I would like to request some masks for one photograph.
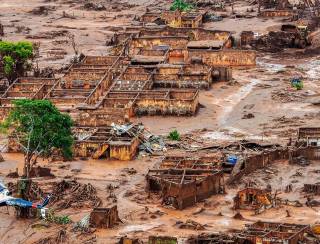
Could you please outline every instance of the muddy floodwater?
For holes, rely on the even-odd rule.
[[[57,208],[56,214],[68,216],[73,223],[65,225],[51,224],[39,219],[17,219],[14,207],[0,207],[0,243],[52,243],[42,239],[57,240],[56,236],[61,230],[66,231],[69,243],[99,243],[116,244],[122,236],[138,238],[146,242],[149,236],[174,236],[183,244],[189,236],[203,233],[224,232],[243,229],[246,224],[251,224],[259,220],[311,225],[320,222],[320,206],[306,207],[307,195],[302,192],[304,185],[320,182],[320,166],[319,161],[312,160],[308,166],[292,164],[286,159],[277,161],[242,177],[238,182],[226,185],[225,193],[214,195],[182,210],[178,210],[162,202],[161,194],[150,194],[146,189],[146,176],[151,169],[157,168],[165,155],[178,153],[189,157],[211,153],[202,149],[208,147],[213,150],[222,145],[239,144],[245,141],[267,145],[278,145],[287,146],[292,138],[296,138],[299,127],[319,127],[320,111],[316,101],[320,101],[320,58],[312,53],[302,55],[300,50],[284,50],[283,53],[257,52],[256,67],[232,67],[232,79],[226,82],[214,82],[209,89],[199,91],[199,108],[194,116],[137,116],[130,118],[133,123],[142,123],[149,132],[163,137],[171,144],[152,156],[142,151],[131,161],[104,159],[79,158],[72,161],[59,161],[39,160],[38,164],[43,167],[49,167],[54,177],[37,177],[33,179],[42,190],[50,192],[54,185],[64,180],[73,180],[83,185],[88,184],[92,185],[104,208],[116,205],[121,223],[110,229],[98,228],[91,233],[81,233],[74,231],[73,225],[89,215],[93,207],[86,205],[79,207]],[[13,41],[29,40],[40,44],[39,55],[35,60],[40,68],[53,68],[58,79],[64,75],[75,51],[68,36],[72,35],[79,52],[89,56],[105,56],[110,54],[111,48],[106,45],[111,39],[112,35],[121,27],[138,25],[137,18],[148,9],[168,9],[170,5],[169,1],[162,0],[98,1],[106,5],[106,9],[100,11],[88,10],[83,7],[84,1],[0,0],[0,23],[4,26],[5,34],[1,39]],[[230,31],[234,36],[239,38],[241,32],[249,30],[260,36],[278,28],[289,20],[282,18],[259,18],[255,9],[249,17],[240,17],[248,14],[256,5],[241,0],[234,3],[238,17],[232,14],[231,7],[227,2],[225,11],[216,10],[216,14],[223,16],[222,21],[212,21],[205,23],[203,27],[218,30]],[[303,206],[280,205],[258,214],[251,210],[234,210],[234,199],[237,192],[251,184],[264,189],[269,187],[282,199],[299,202]],[[0,141],[4,162],[0,162],[0,179],[7,184],[16,182],[17,179],[6,177],[17,170],[21,176],[24,159],[22,153],[6,153],[7,135],[1,135]],[[183,141],[169,141],[167,135],[175,129],[190,140],[182,146]],[[290,82],[293,77],[300,77],[303,81],[303,90],[298,90],[292,87]],[[200,231],[195,228],[180,228],[181,224],[193,220],[203,227]],[[40,6],[50,6],[49,12],[42,14],[31,14],[32,10]],[[224,174],[225,183],[229,178],[231,174]],[[235,217],[240,211],[242,218]],[[68,35],[61,34],[61,31],[67,31]],[[287,192],[288,184],[293,188]],[[47,35],[53,32],[57,35]],[[314,200],[320,200],[318,195]]]

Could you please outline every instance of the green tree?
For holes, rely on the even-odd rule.
[[[24,153],[24,176],[29,179],[30,171],[39,157],[46,158],[53,154],[51,153],[57,150],[62,153],[64,157],[68,159],[72,157],[72,151],[73,139],[71,129],[73,123],[69,115],[61,113],[49,100],[37,100],[21,99],[13,102],[14,107],[4,123],[3,126],[12,130],[12,134],[21,147]]]
[[[174,0],[171,6],[170,5],[170,10],[173,11],[174,11],[178,10],[182,12],[186,12],[190,11],[194,8],[193,4],[188,3],[183,0]]]
[[[23,41],[18,42],[0,41],[0,59],[3,64],[3,71],[8,79],[11,81],[20,76],[24,75],[25,71],[31,68],[29,61],[33,58],[33,45],[31,42]]]

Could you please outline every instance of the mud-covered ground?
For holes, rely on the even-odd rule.
[[[250,211],[241,211],[244,220],[232,218],[236,213],[232,208],[232,202],[236,192],[250,180],[254,180],[258,186],[271,185],[272,189],[281,191],[281,197],[305,203],[306,200],[300,190],[304,182],[319,182],[319,165],[314,161],[311,166],[302,168],[290,165],[284,161],[270,166],[269,174],[262,170],[244,178],[239,185],[227,187],[226,195],[214,196],[195,206],[182,211],[164,207],[156,197],[148,197],[144,190],[146,172],[160,161],[159,157],[138,156],[135,160],[127,162],[96,160],[50,163],[55,179],[34,179],[42,185],[68,177],[83,183],[90,183],[97,189],[99,197],[106,203],[108,195],[107,185],[113,185],[122,224],[113,229],[96,230],[95,234],[86,234],[80,235],[71,231],[71,224],[66,227],[51,224],[47,226],[34,225],[35,220],[16,220],[13,208],[0,208],[0,243],[32,243],[42,238],[54,235],[61,229],[67,229],[70,243],[81,243],[95,235],[98,243],[116,243],[118,238],[123,235],[136,236],[145,240],[151,234],[183,237],[201,232],[220,231],[243,228],[244,224],[258,219],[311,224],[320,219],[318,208],[284,206],[269,210],[259,216]],[[174,128],[183,133],[198,131],[195,135],[198,141],[217,143],[227,140],[244,139],[260,140],[287,144],[289,137],[295,136],[298,126],[319,126],[319,107],[311,104],[319,99],[320,73],[318,57],[297,56],[287,51],[288,55],[259,53],[256,68],[233,70],[233,82],[214,84],[210,90],[200,92],[200,108],[196,117],[146,117],[136,118],[135,122],[143,122],[152,133],[165,135]],[[40,56],[37,61],[40,67],[51,67],[59,70],[63,65],[68,64],[74,53],[70,36],[73,35],[78,51],[90,55],[103,55],[109,52],[105,44],[115,27],[128,25],[134,23],[135,16],[143,13],[146,7],[163,6],[169,5],[167,1],[136,0],[124,2],[114,1],[99,1],[104,3],[106,10],[100,11],[90,11],[82,8],[84,1],[0,0],[0,20],[4,27],[5,35],[2,40],[19,40],[26,39],[40,43]],[[248,29],[262,33],[281,25],[283,19],[271,19],[247,18],[235,19],[226,17],[222,22],[206,23],[207,27],[233,31],[237,34]],[[4,176],[22,166],[23,156],[18,154],[3,154],[5,162],[0,163],[0,175],[6,182],[15,181]],[[196,221],[205,226],[205,230],[200,231],[179,229],[175,223],[190,219]],[[58,213],[70,216],[73,221],[78,221],[90,212],[90,208],[73,209],[69,208]],[[290,78],[298,75],[303,77],[304,88],[298,92],[290,87]],[[245,2],[240,2],[235,5],[235,11],[245,13],[247,8],[256,8]],[[50,8],[46,14],[33,14],[32,10],[40,6],[46,6]],[[293,181],[293,192],[284,194],[284,188]],[[127,168],[134,168],[138,173],[129,174]],[[250,119],[243,119],[249,114],[253,114]],[[291,213],[291,217],[287,217],[286,209]],[[303,175],[294,176],[298,170]],[[228,6],[225,14],[231,13]]]

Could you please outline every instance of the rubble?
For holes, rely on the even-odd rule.
[[[67,235],[66,230],[62,229],[60,229],[57,233],[49,237],[45,237],[35,242],[32,243],[34,244],[59,244],[66,243],[68,239]]]
[[[304,184],[304,186],[303,191],[307,193],[312,193],[316,195],[320,195],[320,183],[315,183],[317,184]]]
[[[96,207],[100,206],[102,201],[96,194],[96,190],[90,183],[86,184],[81,184],[74,180],[72,181],[67,181],[63,180],[55,185],[52,191],[52,199],[51,201],[57,209],[63,209],[72,207],[75,208],[92,207]]]
[[[46,167],[36,166],[38,167],[33,167],[30,172],[30,177],[56,177],[51,173],[51,169]]]
[[[84,4],[83,7],[84,9],[88,10],[101,11],[106,10],[106,7],[101,3],[96,3],[88,2]]]
[[[177,225],[174,225],[181,229],[185,229],[198,230],[205,230],[205,227],[199,223],[190,219],[188,219],[185,223],[181,223],[179,222],[175,224]]]
[[[150,236],[148,242],[150,244],[167,243],[178,244],[178,239],[176,237],[162,236]]]
[[[252,113],[247,113],[249,114],[244,114],[242,118],[243,119],[251,119],[255,117]]]
[[[56,8],[53,6],[49,6],[45,5],[47,6],[41,6],[37,7],[30,11],[31,14],[38,15],[48,15],[50,11],[54,11]]]
[[[239,191],[235,197],[234,200],[234,209],[251,209],[256,210],[257,213],[261,213],[263,211],[268,208],[271,208],[273,205],[273,201],[270,190],[264,190],[253,188],[246,188],[244,189]]]

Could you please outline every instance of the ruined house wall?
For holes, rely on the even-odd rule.
[[[110,108],[112,107],[104,108],[103,106],[103,108],[92,110],[89,109],[80,111],[76,120],[75,123],[78,126],[90,126],[88,127],[95,126],[108,126],[112,124],[113,123],[121,123],[125,122],[126,117],[129,118],[130,116],[130,109],[122,108]]]
[[[138,149],[139,143],[139,142],[138,138],[133,138],[130,144],[120,144],[112,143],[110,146],[110,158],[120,160],[126,161],[127,160],[132,160],[135,156]]]
[[[222,176],[223,175],[212,175],[208,176],[202,180],[201,181],[186,183],[188,184],[182,184],[179,190],[178,205],[178,209],[183,209],[194,205],[195,203],[205,199],[209,197],[214,194],[218,194],[221,186],[220,185],[220,180]]]
[[[182,27],[197,28],[201,26],[202,24],[202,15],[200,15],[194,18],[186,18],[182,16],[182,18],[180,20],[178,27]]]
[[[165,23],[171,26],[172,25],[175,23],[176,23],[180,24],[181,22],[181,14],[177,9],[176,11],[172,12],[174,11],[164,11],[162,12],[160,17],[165,21]],[[179,26],[178,24],[177,26]]]
[[[259,16],[262,17],[292,17],[294,13],[292,10],[264,10],[260,12]]]
[[[148,37],[136,38],[132,39],[132,40],[129,45],[129,55],[134,55],[138,54],[140,49],[153,49],[153,47],[161,45],[168,46],[174,49],[181,49],[185,48],[188,42],[188,38],[186,37],[163,37],[157,36],[155,37]]]
[[[50,97],[49,100],[55,105],[66,105],[75,106],[84,102],[85,101],[85,97],[60,97],[62,98],[56,97]]]
[[[198,105],[198,95],[195,99],[191,100],[185,100],[167,99],[147,98],[139,99],[134,106],[134,110],[136,114],[142,115],[145,114],[154,115],[158,114],[169,115],[193,115],[196,113]]]
[[[165,28],[153,29],[142,29],[140,33],[141,37],[146,36],[155,36],[153,35],[162,36],[169,36],[184,37],[188,37],[190,41],[195,40],[211,40],[224,41],[227,43],[230,38],[231,41],[231,33],[227,31],[211,30],[206,29],[202,28],[186,28],[182,27],[178,28],[168,27],[163,27]]]
[[[120,220],[118,214],[117,206],[114,206],[110,208],[94,208],[90,215],[90,217],[89,222],[91,227],[98,228],[111,228],[115,226],[116,224],[120,222]]]
[[[167,88],[167,87],[172,88],[189,88],[198,89],[202,88],[204,89],[208,89],[212,81],[211,72],[207,69],[202,69],[203,66],[191,67],[186,66],[186,67],[179,67],[162,67],[158,68],[158,72],[154,75],[153,74],[154,84],[156,87]]]
[[[256,52],[251,50],[219,50],[221,51],[207,50],[190,49],[186,51],[186,55],[185,56],[186,62],[191,62],[193,58],[200,59],[201,59],[204,64],[211,66],[255,66],[256,64]]]
[[[216,175],[211,175],[209,176],[203,181],[199,184],[196,185],[197,195],[196,200],[199,201],[203,200],[209,197],[214,194],[218,194],[220,189],[220,181],[223,176],[221,175],[223,174],[214,174]]]
[[[83,59],[83,64],[97,65],[98,64],[112,65],[113,61],[114,63],[118,57],[119,56],[86,56],[84,60]]]
[[[196,40],[196,29],[190,28],[175,28],[167,26],[166,27],[157,29],[145,29],[141,30],[141,36],[167,36],[184,37],[188,37],[190,41],[191,40]]]
[[[292,151],[290,151],[291,157],[295,157],[302,156],[308,159],[309,160],[319,160],[320,158],[320,148],[318,147],[306,147],[304,148],[299,148]]]
[[[16,92],[20,91],[27,92],[34,92],[36,91],[40,88],[42,84],[40,83],[36,84],[34,83],[18,83],[14,85],[10,91],[7,92]],[[9,97],[11,96],[9,95],[8,95]]]
[[[80,142],[76,142],[74,146],[73,151],[75,157],[89,157],[97,150],[100,145],[100,143],[96,142],[92,142],[82,141]]]
[[[175,206],[176,208],[181,210],[190,206],[194,205],[197,201],[197,189],[196,184],[195,182],[191,182],[186,184],[181,184],[179,189],[178,190],[178,206]]]
[[[168,201],[169,197],[170,198],[171,202],[174,197],[175,199],[173,203],[173,206],[178,209],[182,209],[183,207],[183,203],[181,197],[180,199],[181,194],[183,194],[181,190],[181,185],[177,183],[168,182],[164,180],[161,180],[160,185],[162,190],[163,198],[164,201]],[[186,194],[193,194],[194,192],[194,188],[190,187],[189,190],[191,191]]]
[[[140,18],[140,21],[144,23],[150,23],[156,20],[159,16],[159,14],[157,13],[147,13],[143,14]]]
[[[244,168],[239,172],[229,178],[228,183],[241,179],[242,176],[249,174],[255,171],[260,168],[262,168],[269,164],[273,163],[274,161],[284,159],[288,159],[289,155],[288,153],[288,149],[279,149],[272,151],[268,152],[264,152],[260,154],[251,156],[247,158],[244,159]]]
[[[88,71],[86,72],[83,71],[79,72],[71,72],[69,73],[61,79],[65,80],[66,88],[70,88],[74,87],[81,86],[89,88],[94,86],[100,81],[103,76],[105,72],[104,71],[100,72],[94,71],[92,72]],[[82,84],[78,84],[79,82],[80,80]]]
[[[260,168],[262,168],[269,164],[270,164],[277,160],[289,160],[293,157],[303,156],[309,160],[320,160],[320,147],[307,147],[305,148],[297,148],[290,150],[287,148],[283,149],[279,149],[267,152],[264,152],[258,155],[255,155],[244,159],[244,167],[241,171],[230,177],[228,183],[241,179],[242,176],[249,174]]]
[[[212,40],[223,41],[227,42],[227,40],[229,40],[231,36],[230,32],[226,31],[222,31],[210,30],[200,28],[196,30],[196,40]]]
[[[122,142],[116,143],[118,142],[113,142],[111,141],[109,145],[109,154],[104,156],[114,159],[127,161],[125,160],[132,160],[135,156],[139,145],[139,141],[137,138],[133,138],[131,142],[124,143]],[[95,142],[85,141],[79,141],[75,144],[74,149],[74,155],[77,157],[92,157],[96,150],[100,148],[103,143],[103,142],[99,141]]]

